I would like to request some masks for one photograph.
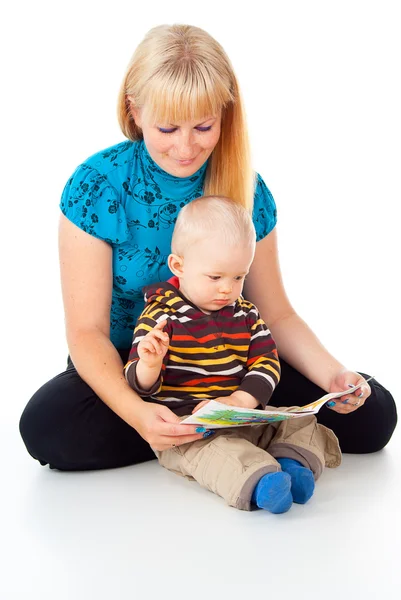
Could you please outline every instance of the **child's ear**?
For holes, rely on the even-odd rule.
[[[183,271],[184,263],[183,258],[178,256],[174,254],[170,254],[168,258],[168,266],[171,272],[178,277],[182,277],[183,275]]]

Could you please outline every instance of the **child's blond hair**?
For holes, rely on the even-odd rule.
[[[172,253],[180,256],[184,256],[186,249],[198,241],[218,236],[226,246],[236,246],[241,245],[255,249],[256,241],[256,234],[252,219],[248,211],[239,204],[224,196],[203,196],[192,201],[181,209],[177,218],[172,238]]]

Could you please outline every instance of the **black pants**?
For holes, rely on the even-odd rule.
[[[147,461],[155,458],[153,451],[138,433],[103,403],[80,377],[70,360],[67,369],[48,382],[37,391],[27,405],[20,419],[20,431],[29,453],[43,465],[62,470],[83,470],[119,467]],[[318,421],[333,430],[339,439],[342,451],[348,453],[368,453],[380,450],[388,443],[397,423],[397,414],[393,396],[381,385],[373,379],[370,383],[372,391],[364,406],[349,415],[341,415],[323,406],[317,416]],[[273,406],[303,406],[321,397],[325,392],[286,363],[281,359],[282,374],[281,380],[274,393]],[[122,359],[126,363],[128,351],[120,351]]]

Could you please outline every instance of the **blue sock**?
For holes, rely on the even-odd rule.
[[[291,476],[291,491],[294,502],[301,504],[305,503],[310,499],[314,492],[315,484],[313,473],[310,469],[306,468],[296,460],[288,458],[276,458],[277,462],[281,465],[283,471]]]
[[[279,472],[269,473],[263,476],[256,485],[252,497],[252,503],[257,505],[260,508],[276,514],[283,513],[289,510],[292,504],[291,485],[291,479],[288,474],[278,471]]]

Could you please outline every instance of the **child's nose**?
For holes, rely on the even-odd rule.
[[[230,284],[226,282],[222,282],[221,286],[220,287],[220,293],[228,294],[232,292],[232,284]]]

